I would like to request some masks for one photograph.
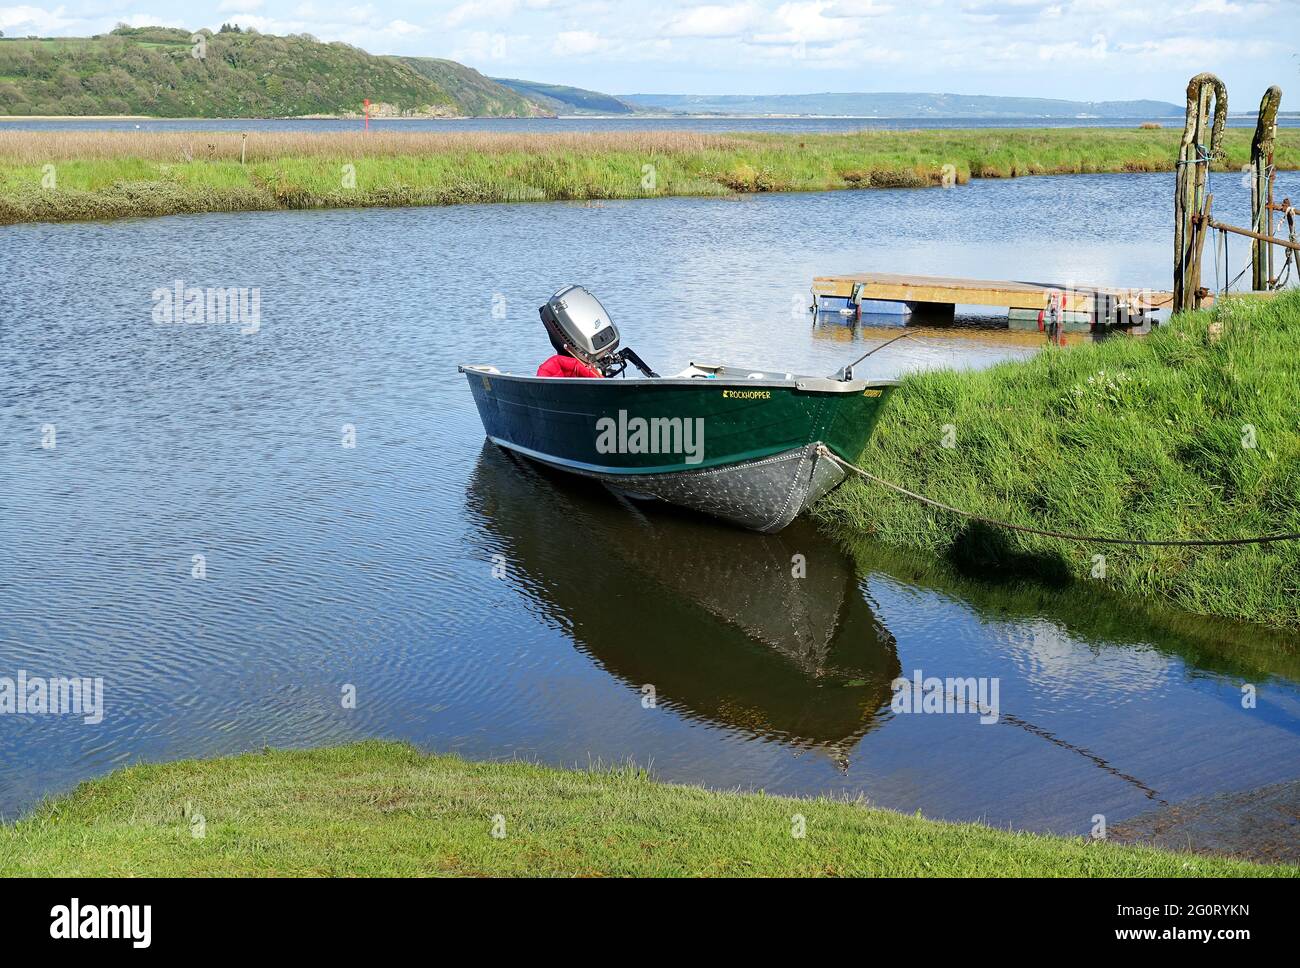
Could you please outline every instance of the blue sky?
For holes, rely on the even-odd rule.
[[[1234,111],[1252,110],[1270,82],[1296,93],[1282,109],[1300,110],[1300,0],[760,0],[696,3],[667,0],[520,0],[337,2],[329,0],[202,0],[179,7],[150,0],[6,5],[0,0],[0,29],[7,35],[84,35],[108,30],[117,22],[215,28],[225,20],[277,34],[307,32],[324,40],[348,42],[374,52],[450,57],[492,74],[583,86],[612,93],[807,93],[825,91],[915,91],[1039,96],[1089,100],[1152,98],[1178,102],[1189,75],[1212,69],[1227,81]]]

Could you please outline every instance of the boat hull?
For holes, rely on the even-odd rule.
[[[500,446],[553,467],[598,480],[631,497],[654,498],[709,514],[756,531],[777,532],[843,480],[843,470],[820,451],[819,444],[846,460],[857,460],[894,383],[817,379],[729,379],[597,380],[518,377],[475,367],[463,367],[489,439]]]
[[[685,470],[668,473],[630,476],[575,469],[562,465],[496,437],[488,437],[495,444],[554,467],[602,481],[614,491],[634,499],[656,499],[718,517],[754,531],[776,533],[842,481],[845,475],[839,466],[819,453],[816,443],[774,456],[701,470]]]

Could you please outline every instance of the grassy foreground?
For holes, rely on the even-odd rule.
[[[273,752],[123,769],[40,808],[31,818],[0,828],[0,875],[118,876],[129,875],[720,875],[990,875],[1159,876],[1297,874],[1295,869],[1262,867],[1241,862],[936,822],[843,802],[715,792],[657,782],[640,770],[569,771],[516,763],[471,763],[452,756],[427,756],[404,744],[367,742],[339,748]],[[806,818],[806,837],[791,836],[796,813]],[[202,814],[205,836],[196,839],[191,814]],[[494,816],[504,816],[504,838],[493,837]]]
[[[1015,523],[1072,533],[1131,538],[1221,538],[1300,531],[1300,291],[1290,291],[1271,301],[1228,299],[1209,311],[1183,315],[1144,338],[1117,338],[1045,353],[978,372],[942,371],[909,376],[897,391],[859,462],[865,470],[956,507]],[[1300,542],[1221,548],[1140,548],[1072,543],[973,524],[857,479],[822,501],[817,512],[833,529],[945,556],[968,572],[985,577],[1023,576],[1101,581],[1119,592],[1152,598],[1185,610],[1290,628],[1300,626]],[[942,446],[946,425],[955,447]]]
[[[246,141],[232,132],[5,131],[0,126],[0,223],[159,215],[194,212],[719,195],[775,191],[807,191],[875,187],[922,187],[979,178],[1045,174],[1172,171],[1181,132],[1173,129],[1013,129],[970,131],[869,131],[848,135],[741,134],[716,136],[687,132],[645,132],[544,134],[371,132],[255,132]],[[1278,132],[1275,161],[1282,170],[1300,167],[1300,129],[1283,129]],[[1231,128],[1225,139],[1227,156],[1220,169],[1237,169],[1248,162],[1251,131]]]

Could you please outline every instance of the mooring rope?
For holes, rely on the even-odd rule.
[[[915,337],[919,334],[914,331],[908,331],[876,346],[842,369],[837,376],[842,376],[843,379],[851,379],[854,367],[875,353],[903,339]]]
[[[1131,539],[1075,534],[1020,525],[974,513],[937,501],[876,476],[831,452],[825,445],[818,445],[817,452],[845,469],[853,472],[864,478],[929,506],[986,524],[1020,532],[1082,543],[1096,543],[1135,546],[1231,546],[1268,543],[1300,539],[1300,533],[1288,533],[1240,538],[1216,539]]]

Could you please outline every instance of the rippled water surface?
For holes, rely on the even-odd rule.
[[[1167,286],[1172,179],[1162,175],[982,181],[960,189],[452,208],[253,213],[0,229],[0,674],[103,676],[106,717],[94,727],[71,717],[0,715],[0,812],[12,816],[47,795],[126,763],[382,736],[476,757],[523,757],[561,764],[637,759],[671,780],[804,793],[839,792],[908,811],[1073,832],[1195,795],[1248,788],[1298,775],[1297,648],[1251,631],[1153,617],[1080,592],[1011,589],[954,578],[878,549],[842,550],[802,520],[780,536],[754,536],[666,510],[626,508],[607,495],[507,458],[485,443],[458,361],[531,369],[549,351],[534,308],[561,283],[580,280],[602,296],[632,346],[663,371],[708,359],[826,374],[888,333],[828,319],[814,329],[804,309],[812,275],[860,269]],[[1040,336],[983,329],[970,320],[871,357],[872,376],[932,365],[978,366],[1039,351]],[[919,668],[927,675],[999,677],[1002,721],[891,713],[888,682]],[[260,330],[154,324],[152,291],[186,285],[260,288]],[[1219,217],[1245,222],[1246,192],[1230,175],[1214,186]],[[1258,709],[1240,709],[1242,683],[1259,687]],[[808,578],[789,580],[792,555],[807,557]],[[1300,195],[1300,178],[1282,174],[1278,192]],[[206,579],[191,577],[193,555],[206,556]],[[356,448],[341,447],[344,424],[356,427]],[[41,448],[45,424],[56,427],[57,447]],[[345,683],[356,687],[356,709],[340,702]],[[1233,245],[1233,274],[1248,253]]]

